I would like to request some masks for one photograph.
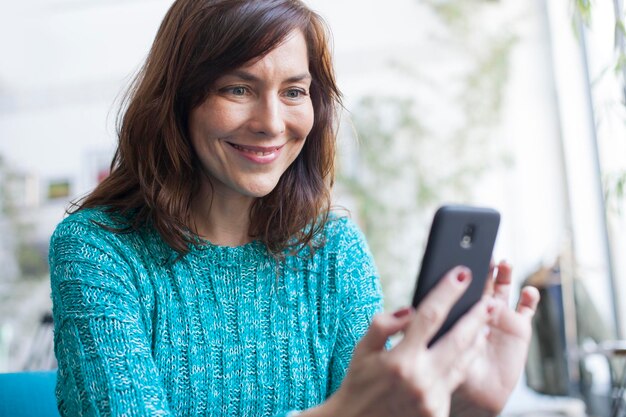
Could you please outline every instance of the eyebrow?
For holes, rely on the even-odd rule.
[[[246,71],[242,70],[234,70],[224,75],[227,76],[232,76],[240,78],[246,81],[255,82],[262,81],[258,77]],[[308,73],[303,73],[287,78],[284,82],[294,82],[307,81],[312,79],[312,76]]]

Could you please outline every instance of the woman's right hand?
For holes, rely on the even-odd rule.
[[[387,313],[376,315],[368,331],[356,347],[346,377],[337,392],[319,407],[301,415],[306,416],[378,417],[382,416],[449,417],[451,395],[464,380],[467,368],[485,341],[485,329],[491,308],[486,299],[480,301],[447,333],[428,349],[428,343],[443,323],[453,305],[466,289],[471,279],[471,272],[466,268],[458,267],[451,270],[441,282],[433,289],[416,310],[404,309],[392,314]],[[385,349],[386,342],[391,335],[404,331],[404,338],[390,350]]]

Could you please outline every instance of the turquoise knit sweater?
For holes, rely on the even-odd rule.
[[[290,411],[307,409],[321,403],[338,388],[345,374],[355,345],[365,332],[374,313],[381,309],[381,292],[376,270],[362,234],[347,218],[332,218],[324,229],[325,245],[311,256],[308,249],[278,265],[258,241],[237,247],[221,247],[207,243],[191,247],[190,253],[180,259],[152,229],[123,234],[109,231],[93,222],[115,226],[109,216],[98,210],[89,209],[70,215],[58,226],[51,239],[50,262],[55,335],[55,350],[59,366],[56,394],[61,416],[286,416]]]

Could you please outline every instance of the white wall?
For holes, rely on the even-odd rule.
[[[94,182],[83,178],[93,162],[92,153],[111,153],[114,142],[115,98],[121,93],[146,54],[159,23],[168,6],[169,1],[97,2],[74,1],[32,2],[11,5],[0,26],[2,62],[0,66],[0,152],[20,169],[36,172],[42,180],[70,177],[75,182],[74,194],[83,194]],[[485,27],[510,19],[510,28],[520,38],[513,54],[511,82],[507,87],[502,124],[493,134],[493,140],[510,153],[515,164],[505,172],[498,170],[476,188],[481,202],[498,207],[504,215],[496,255],[514,262],[519,281],[541,263],[552,262],[559,252],[567,235],[567,219],[559,143],[559,130],[553,92],[547,34],[539,1],[521,3],[510,0],[500,2],[500,10],[484,22]],[[460,51],[447,50],[432,38],[443,33],[427,8],[415,1],[403,0],[391,4],[370,0],[357,2],[318,0],[308,3],[328,19],[334,33],[338,78],[346,97],[348,108],[361,94],[375,92],[387,94],[410,87],[388,64],[392,61],[411,64],[418,72],[418,76],[431,77],[438,88],[415,91],[434,128],[442,130],[450,129],[450,111],[441,96],[447,79],[452,86],[455,76],[463,71],[452,58]],[[402,280],[411,280],[414,271],[410,271]]]
[[[615,70],[617,56],[615,42],[613,2],[599,2],[594,4],[592,18],[589,27],[586,31],[589,71],[589,76],[593,84],[591,89],[599,149],[599,158],[602,170],[604,188],[607,193],[607,209],[612,260],[613,264],[618,306],[621,318],[626,318],[626,303],[621,296],[626,293],[626,240],[626,195],[616,193],[617,179],[624,176],[626,171],[626,111],[623,80],[624,72]],[[621,319],[622,336],[626,334],[626,320]]]
[[[94,154],[111,155],[115,139],[113,124],[117,109],[115,102],[146,54],[169,1],[141,1],[32,0],[7,4],[0,16],[0,150],[16,168],[37,174],[44,181],[67,177],[75,182],[74,195],[83,194],[93,185],[93,178],[85,179],[86,174],[93,174]],[[506,90],[501,123],[490,134],[490,140],[512,160],[512,164],[499,166],[474,189],[476,201],[500,209],[504,218],[496,250],[496,258],[505,258],[515,265],[515,281],[520,282],[540,265],[552,263],[574,235],[570,228],[568,195],[561,146],[561,125],[551,52],[551,38],[542,1],[501,0],[496,11],[484,16],[482,24],[487,31],[494,31],[504,25],[518,37],[512,55],[512,70]],[[384,2],[369,0],[354,1],[312,0],[308,4],[325,16],[333,30],[338,78],[349,108],[361,95],[372,92],[391,93],[419,86],[423,89],[413,91],[431,126],[442,131],[450,130],[459,117],[448,105],[456,84],[455,78],[465,70],[463,63],[453,57],[469,53],[441,46],[442,29],[424,4],[410,0]],[[402,283],[392,297],[391,305],[407,302],[419,259],[419,243],[414,241],[406,256],[414,258],[414,266],[398,278]],[[414,84],[388,65],[392,61],[405,63],[416,69],[419,80]],[[63,209],[56,207],[48,216],[60,220]],[[608,314],[611,305],[603,303],[603,312]],[[413,226],[424,229],[428,226],[423,222]],[[607,293],[605,285],[599,293]]]

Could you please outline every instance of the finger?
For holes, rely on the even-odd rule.
[[[359,352],[366,352],[381,351],[384,347],[389,337],[404,329],[409,324],[414,313],[413,308],[405,308],[392,313],[382,313],[375,315],[368,330],[356,347],[355,350],[355,356]]]
[[[494,273],[496,266],[493,260],[493,258],[490,262],[489,269],[483,293],[485,295],[493,295],[494,289],[494,278],[493,280]]]
[[[534,287],[528,286],[523,288],[521,292],[520,297],[517,308],[517,312],[526,317],[532,318],[535,314],[540,297],[539,291]]]
[[[480,302],[475,305],[440,339],[431,347],[431,351],[436,361],[444,366],[454,367],[457,360],[474,348],[478,339],[485,336],[487,327],[493,307],[493,303],[489,296],[485,296]]]
[[[452,307],[461,296],[467,289],[472,279],[470,270],[462,266],[454,268],[444,275],[444,276],[428,294],[416,309],[415,316],[405,332],[405,336],[398,346],[402,349],[402,345],[410,346],[413,348],[421,348],[425,347],[442,325],[449,313]]]
[[[497,271],[494,284],[494,298],[500,299],[506,303],[508,303],[510,293],[511,283],[512,269],[511,265],[504,261],[501,261],[497,266]]]
[[[462,351],[449,366],[448,371],[444,374],[448,381],[448,386],[452,392],[462,383],[466,381],[469,369],[480,354],[486,347],[487,335],[481,331],[474,340],[474,344],[470,347]]]

